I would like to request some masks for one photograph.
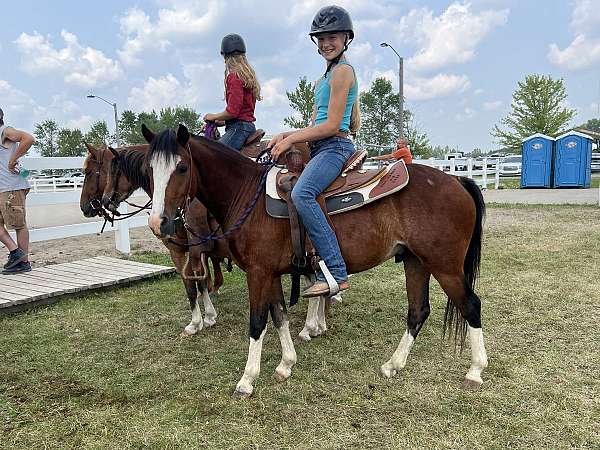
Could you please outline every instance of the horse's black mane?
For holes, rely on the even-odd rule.
[[[124,175],[133,186],[140,187],[145,190],[149,189],[150,185],[150,180],[144,167],[146,154],[138,150],[128,149],[121,154],[121,169]]]
[[[247,166],[249,171],[251,168],[256,170],[260,166],[250,159],[244,156],[239,152],[226,145],[214,140],[209,139],[203,136],[191,134],[191,138],[195,141],[210,149],[219,153],[224,159],[223,164],[226,166],[233,165],[238,166]],[[155,156],[162,155],[167,155],[171,157],[178,155],[179,147],[176,136],[176,132],[171,129],[166,129],[156,135],[150,146],[146,157],[148,162]]]

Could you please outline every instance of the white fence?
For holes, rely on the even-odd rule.
[[[490,158],[474,159],[472,158],[464,159],[437,160],[433,159],[413,160],[413,163],[426,165],[438,168],[438,169],[449,173],[453,175],[464,176],[475,180],[482,189],[487,189],[488,184],[493,184],[495,189],[499,189],[500,179],[500,160],[497,158]]]
[[[52,214],[52,209],[67,204],[78,204],[80,199],[82,181],[67,177],[49,178],[32,179],[32,190],[28,196],[27,206],[48,206],[48,214]],[[499,187],[500,171],[498,160],[485,158],[481,160],[468,159],[454,160],[414,160],[414,163],[428,165],[455,175],[460,175],[475,179],[483,189],[487,189],[488,184],[493,183],[496,189]],[[32,242],[36,242],[99,233],[105,221],[98,221],[34,229],[30,230],[30,238]],[[23,166],[28,169],[38,171],[52,169],[74,169],[81,170],[84,161],[84,157],[26,157],[21,160]],[[148,217],[145,213],[131,218],[106,225],[105,231],[115,231],[115,247],[121,252],[129,254],[130,250],[129,230],[133,228],[147,226]],[[127,213],[127,206],[124,202],[118,210],[122,213]],[[475,162],[483,165],[481,169],[474,169]]]
[[[81,192],[81,183],[64,183],[64,180],[70,178],[55,178],[39,179],[31,182],[33,188],[27,198],[27,206],[48,206],[48,214],[52,214],[53,208],[58,208],[62,205],[69,204],[79,204]],[[96,234],[100,232],[104,223],[103,219],[98,221],[34,229],[30,230],[30,242],[36,242],[90,234]],[[21,161],[22,165],[29,170],[65,169],[76,169],[81,170],[84,161],[83,157],[24,157]],[[129,229],[139,227],[147,226],[148,220],[146,213],[131,218],[115,222],[113,227],[109,222],[105,228],[106,232],[115,231],[115,245],[117,250],[126,254],[130,253]],[[118,210],[122,213],[127,213],[127,206],[124,202]]]

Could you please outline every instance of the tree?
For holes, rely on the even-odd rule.
[[[578,128],[585,130],[592,131],[596,133],[600,133],[600,119],[591,119],[579,127]]]
[[[526,76],[525,81],[519,82],[517,90],[513,93],[512,109],[511,113],[500,121],[500,124],[508,128],[507,132],[496,125],[491,133],[500,145],[516,151],[520,151],[523,139],[535,133],[541,133],[552,136],[558,135],[565,129],[576,113],[574,109],[567,108],[563,103],[567,96],[566,90],[563,79],[556,80],[551,77],[534,74]]]
[[[140,126],[138,126],[138,119],[136,114],[130,110],[126,110],[121,113],[121,116],[118,122],[119,126],[120,139],[122,145],[133,145],[147,143],[141,134]]]
[[[82,132],[78,129],[68,129],[64,128],[59,131],[57,140],[58,146],[58,151],[57,156],[71,157],[72,156],[83,156],[85,153],[85,148],[82,143],[83,139]]]
[[[393,147],[400,134],[399,123],[399,93],[393,93],[392,82],[384,78],[377,78],[373,82],[369,90],[360,94],[361,126],[358,137],[358,146],[364,146],[368,144],[386,147]],[[412,153],[416,156],[427,157],[430,146],[428,137],[419,127],[413,113],[406,108],[403,113],[403,123],[404,135],[407,140]],[[380,150],[376,147],[367,148],[371,154],[375,154]]]
[[[38,149],[41,155],[45,157],[50,157],[55,156],[58,151],[58,138],[59,128],[56,122],[53,120],[48,119],[40,124],[36,124],[34,130],[34,135],[36,140],[34,145],[36,149]]]
[[[171,128],[176,128],[180,124],[184,124],[192,134],[198,134],[202,127],[202,122],[198,113],[189,107],[181,106],[177,106],[174,108],[168,107],[161,110],[159,116],[160,129]]]
[[[107,122],[103,121],[97,121],[93,123],[89,131],[84,135],[84,141],[94,146],[110,145],[113,141],[113,140],[108,130]]]
[[[286,91],[286,95],[289,101],[289,104],[292,109],[296,111],[295,115],[284,118],[284,123],[292,128],[297,129],[304,128],[310,126],[312,114],[314,106],[314,89],[312,85],[307,79],[307,77],[301,77],[297,87],[292,91]]]

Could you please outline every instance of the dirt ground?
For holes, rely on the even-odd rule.
[[[106,232],[101,235],[88,235],[48,241],[31,243],[30,246],[29,257],[33,267],[39,267],[47,265],[68,262],[98,256],[110,256],[119,257],[123,255],[115,249],[114,232]],[[147,226],[130,230],[131,254],[147,251],[168,252],[163,244],[157,239],[153,235]]]

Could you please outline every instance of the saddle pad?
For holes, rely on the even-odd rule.
[[[327,210],[329,215],[337,214],[357,208],[377,200],[398,191],[407,185],[409,181],[409,175],[404,161],[401,160],[389,166],[386,174],[373,183],[345,192],[341,194],[328,197],[325,201]],[[267,177],[265,194],[266,198],[266,209],[268,214],[275,218],[288,218],[288,208],[285,200],[281,199],[276,188],[276,183],[277,175],[282,168],[274,166],[270,171]]]

